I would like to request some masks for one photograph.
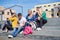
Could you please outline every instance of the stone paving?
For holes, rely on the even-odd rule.
[[[9,34],[12,32],[10,31],[7,33],[2,33],[1,28],[0,30],[0,40],[60,40],[60,18],[54,18],[52,19],[48,19],[48,23],[44,26],[43,27],[41,31],[33,31],[33,33],[34,34],[25,36],[22,34],[18,34],[18,36],[14,38],[9,39],[8,37],[8,33]],[[52,22],[51,23],[51,21],[52,21]]]

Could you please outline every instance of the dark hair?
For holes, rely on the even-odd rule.
[[[22,16],[22,13],[18,13],[18,16]]]
[[[12,16],[14,13],[11,13]]]
[[[30,14],[27,15],[30,16]]]
[[[37,7],[35,8],[39,8],[41,7]]]

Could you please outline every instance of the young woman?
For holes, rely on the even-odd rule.
[[[26,18],[28,22],[33,22],[34,20],[34,15],[32,14],[32,10],[28,10],[28,16],[27,14]]]
[[[7,33],[8,30],[12,30],[18,25],[17,21],[18,23],[18,20],[15,13],[11,13],[13,14],[11,16],[13,17],[7,18],[7,22],[2,29],[4,31],[5,29]]]
[[[18,33],[19,34],[22,30],[23,31],[25,27],[25,24],[27,21],[25,17],[23,17],[21,13],[18,13],[18,17],[19,23],[20,26],[15,28],[14,29],[12,33],[10,34],[12,35],[8,35],[9,38],[16,37]]]
[[[32,10],[28,10],[28,15],[26,16],[27,22],[29,22],[32,26],[33,29],[37,28],[36,27],[34,23],[35,19],[35,17],[32,12]]]

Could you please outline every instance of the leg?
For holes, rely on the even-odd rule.
[[[21,32],[24,28],[25,27],[20,27],[22,28],[19,28],[12,33],[12,36],[16,37],[17,35],[17,33],[18,35],[20,31]]]
[[[36,28],[41,28],[42,26],[42,20],[37,20],[36,23],[37,23]]]
[[[43,20],[43,25],[47,23],[47,20]]]
[[[9,30],[13,30],[12,26],[10,25],[8,25],[7,28]]]
[[[2,29],[2,30],[6,30],[5,29],[7,26],[7,24],[5,24]]]
[[[14,28],[13,32],[10,34],[14,35],[15,35],[15,34],[18,29],[16,28]]]

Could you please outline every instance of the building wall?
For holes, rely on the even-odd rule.
[[[3,19],[2,14],[2,10],[4,10],[4,7],[0,6],[0,21]]]
[[[8,9],[4,11],[5,19],[8,18],[12,17],[11,16],[10,9]],[[16,11],[14,10],[11,11],[14,13],[16,13]],[[9,13],[8,14],[8,12],[9,12]]]
[[[52,18],[51,14],[54,13],[54,18],[55,17],[57,17],[57,14],[56,16],[55,12],[59,11],[57,9],[59,8],[55,9],[55,7],[60,6],[60,2],[55,2],[55,3],[43,4],[39,5],[35,5],[33,9],[37,10],[36,9],[36,7],[38,7],[42,8],[43,11],[46,11],[47,15],[46,13],[47,17],[48,18]],[[54,12],[52,10],[53,8]],[[33,11],[33,10],[32,9],[32,11]],[[56,11],[56,10],[57,10],[58,11]]]
[[[6,18],[8,18],[11,17],[10,9],[6,9],[6,10],[4,10],[4,7],[0,6],[0,22],[1,20],[6,20]],[[16,13],[16,11],[15,10],[12,10],[13,13]],[[2,14],[2,11],[4,12],[4,14]],[[8,14],[9,11],[9,14]],[[3,10],[4,10],[4,11]]]

